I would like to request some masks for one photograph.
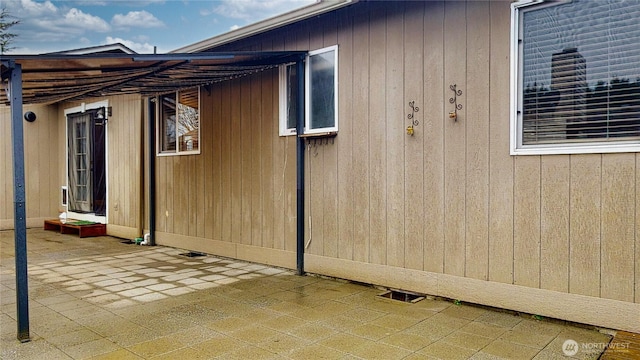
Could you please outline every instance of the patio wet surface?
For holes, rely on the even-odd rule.
[[[0,231],[0,359],[339,359],[564,359],[563,346],[569,339],[580,345],[574,359],[598,359],[602,348],[599,344],[607,344],[612,337],[596,330],[557,321],[537,320],[527,315],[520,315],[441,300],[427,299],[411,304],[379,297],[380,289],[344,281],[311,276],[297,276],[291,271],[214,256],[186,257],[182,249],[128,245],[113,237],[80,238],[37,229],[29,229],[28,236],[30,342],[20,343],[16,338],[16,312],[14,235],[13,231]]]

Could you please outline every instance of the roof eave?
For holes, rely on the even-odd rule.
[[[320,15],[352,4],[360,0],[334,0],[326,1],[322,0],[315,3],[278,16],[267,19],[205,40],[171,51],[171,53],[188,53],[204,51],[229,43],[236,41],[281,27],[315,16]]]

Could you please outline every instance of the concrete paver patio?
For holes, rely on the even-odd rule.
[[[359,359],[566,359],[563,347],[567,340],[574,340],[579,346],[575,359],[597,359],[611,336],[590,328],[473,306],[434,299],[427,299],[411,304],[379,297],[380,289],[344,281],[313,276],[297,276],[287,270],[212,256],[192,257],[182,256],[183,250],[164,247],[149,247],[123,244],[121,239],[110,237],[81,238],[38,229],[29,229],[28,235],[29,293],[31,342],[23,343],[16,340],[16,311],[14,237],[13,231],[0,231],[0,359]]]

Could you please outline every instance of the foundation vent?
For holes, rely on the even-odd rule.
[[[390,290],[383,293],[378,295],[378,296],[386,298],[393,300],[405,302],[410,303],[415,303],[425,299],[424,295],[407,292],[402,291],[398,290]]]

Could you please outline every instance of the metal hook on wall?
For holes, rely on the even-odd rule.
[[[449,113],[449,118],[455,120],[453,121],[457,121],[458,114],[457,112],[463,108],[462,104],[458,104],[457,99],[457,97],[462,95],[462,90],[457,90],[457,84],[453,84],[448,87],[454,92],[453,98],[452,96],[449,100],[450,104],[454,104],[454,110],[450,112]]]
[[[414,134],[414,127],[419,125],[419,121],[415,116],[416,113],[419,112],[419,107],[415,106],[415,101],[411,101],[410,103],[409,101],[409,107],[411,108],[411,112],[407,115],[407,119],[411,120],[411,124],[407,127],[407,134],[411,136],[415,135]]]

